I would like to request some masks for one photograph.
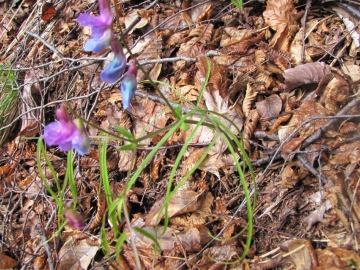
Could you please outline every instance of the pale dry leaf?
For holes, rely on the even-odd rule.
[[[198,207],[201,202],[201,194],[190,190],[180,190],[171,198],[168,207],[168,217],[170,218],[174,216],[180,215],[184,213],[187,213],[196,211]],[[147,226],[155,226],[161,221],[164,216],[164,208],[161,213],[159,212],[162,207],[164,202],[164,197],[154,204],[145,218],[145,222]]]
[[[180,88],[180,90],[181,94],[189,101],[196,101],[198,99],[199,93],[199,92],[196,86],[192,85],[186,85]]]
[[[335,11],[342,20],[352,39],[354,43],[356,48],[360,47],[360,40],[359,27],[360,19],[356,16],[355,16],[346,9],[345,9],[343,5],[336,5],[334,4],[330,6],[331,10]]]
[[[163,47],[163,41],[161,37],[151,41],[149,45],[146,48],[137,58],[138,61],[160,59],[160,52],[162,51]],[[162,68],[162,63],[149,63],[151,64],[142,65],[142,67],[149,75],[152,80],[157,80]],[[142,71],[138,70],[140,71],[137,74],[137,78],[136,78],[138,82],[143,80],[147,77],[145,75]]]
[[[165,127],[166,124],[169,118],[168,114],[165,113],[165,106],[159,103],[157,103],[149,99],[136,99],[138,98],[132,100],[132,113],[134,117],[133,124],[133,132],[135,137],[140,137]],[[149,145],[152,140],[156,140],[156,137],[152,137],[141,141],[141,144]]]
[[[291,43],[289,51],[292,62],[294,65],[298,65],[302,63],[303,59],[302,53],[303,43],[303,28],[301,28],[297,33],[293,39]],[[307,51],[308,50],[305,50],[304,61],[306,63],[312,62],[312,60],[310,56]],[[309,29],[308,27],[307,25],[307,29]]]
[[[332,208],[331,202],[328,200],[327,200],[316,209],[303,219],[303,223],[307,223],[307,227],[306,230],[308,231],[311,227],[314,224],[323,220],[324,212]]]
[[[219,139],[220,143],[222,144],[218,147],[224,147],[221,149],[217,149],[216,144],[213,148],[213,154],[209,154],[199,166],[198,169],[202,170],[203,171],[209,172],[215,175],[220,179],[220,177],[219,170],[222,168],[231,167],[235,165],[234,157],[230,154],[226,155],[221,154],[226,150],[226,145],[223,141],[223,139]]]
[[[313,269],[318,266],[316,254],[310,242],[306,240],[302,239],[292,239],[294,240],[289,240],[281,244],[280,247],[281,254],[284,255],[289,252],[291,254],[285,258],[290,261],[296,268],[296,270]],[[291,252],[291,251],[298,250],[295,252]],[[303,248],[299,247],[303,246]]]
[[[225,47],[233,45],[251,38],[253,34],[253,31],[248,29],[240,29],[240,30],[234,27],[225,27],[224,32],[225,32],[221,37],[220,43],[220,47]]]
[[[191,1],[191,5],[195,6],[192,9],[191,7],[190,13],[189,11],[191,17],[192,23],[193,23],[197,22],[199,18],[206,16],[207,15],[203,15],[207,12],[211,12],[212,4],[211,2],[204,2],[201,0],[193,0],[195,1]],[[204,4],[201,4],[202,3]]]
[[[323,77],[331,72],[330,67],[322,62],[317,62],[313,63],[308,63],[297,66],[297,67],[285,70],[284,74],[286,89],[291,90],[305,84],[319,83]]]
[[[220,246],[212,247],[207,249],[203,252],[201,260],[197,262],[196,266],[200,267],[205,266],[207,270],[208,269],[217,269],[219,268],[216,268],[224,265],[220,263],[222,262],[229,262],[234,261],[239,258],[241,253],[239,249],[233,245],[226,245],[224,246]],[[217,267],[216,267],[217,264],[220,264]]]
[[[59,261],[57,269],[60,270],[68,270],[83,269],[87,269],[91,262],[93,261],[94,257],[100,246],[100,241],[95,245],[89,245],[86,239],[80,240],[76,240],[72,237],[69,237],[60,250],[58,255]]]
[[[127,13],[125,19],[125,26],[126,28],[130,26],[131,24],[132,23],[137,19],[138,15],[138,10],[135,10],[135,9],[128,12]],[[130,30],[129,34],[130,34],[137,29],[141,29],[142,28],[148,24],[149,20],[143,17],[141,17],[140,21]]]
[[[169,219],[170,223],[178,227],[187,227],[187,228],[191,227],[195,227],[204,226],[214,222],[218,220],[218,216],[216,215],[200,211],[197,211],[190,214],[189,213],[180,215]]]
[[[360,80],[360,66],[356,64],[347,64],[345,65],[341,65],[341,69],[345,74],[350,76],[353,82]]]
[[[24,83],[25,85],[23,89],[22,94],[23,101],[21,110],[22,112],[22,125],[19,134],[21,136],[27,136],[32,137],[36,135],[39,131],[40,126],[38,122],[40,120],[40,110],[30,111],[31,108],[37,106],[35,99],[34,101],[34,96],[42,92],[42,86],[38,82],[39,79],[44,76],[44,69],[38,69],[34,70],[27,71],[25,76]]]
[[[185,250],[186,251],[192,253],[198,252],[200,251],[202,247],[201,242],[201,236],[199,230],[196,228],[191,228],[186,231],[182,233],[179,234],[178,237],[181,243]]]

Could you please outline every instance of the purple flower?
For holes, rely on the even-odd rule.
[[[68,220],[68,225],[69,225],[78,229],[81,230],[85,228],[85,223],[81,215],[77,212],[73,210],[69,209],[67,209],[64,215]]]
[[[101,80],[108,83],[112,83],[116,82],[124,71],[126,66],[126,58],[123,52],[123,49],[121,43],[117,40],[112,40],[111,43],[111,47],[114,53],[114,57],[112,61],[100,75]]]
[[[78,134],[72,140],[72,144],[73,146],[77,151],[80,155],[84,155],[87,151],[90,146],[90,141],[86,130],[80,118],[73,121],[76,125],[78,129]]]
[[[66,109],[64,105],[61,105],[59,109],[55,112],[60,122],[54,122],[49,124],[45,126],[44,133],[42,136],[47,145],[51,146],[54,145],[58,145],[60,150],[64,151],[68,151],[74,148],[78,151],[80,155],[84,155],[89,147],[90,143],[88,136],[85,129],[82,124],[77,121],[76,123],[72,120]]]
[[[126,109],[130,106],[130,102],[136,90],[137,84],[136,78],[137,74],[137,68],[135,62],[129,67],[129,68],[127,73],[123,79],[120,87],[122,95],[123,108]]]
[[[104,49],[109,46],[112,39],[113,30],[112,29],[112,24],[113,14],[112,16],[109,0],[98,0],[100,12],[100,16],[96,17],[86,13],[81,13],[78,18],[78,22],[83,26],[90,26],[92,31],[92,38],[87,41],[84,46],[84,51],[91,51],[97,53],[101,52]]]

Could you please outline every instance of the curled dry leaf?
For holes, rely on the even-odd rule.
[[[198,42],[205,44],[209,42],[210,42],[211,39],[214,31],[214,25],[212,24],[199,24],[192,30],[191,30],[188,36],[190,38],[194,37],[198,37]]]
[[[245,148],[249,153],[250,150],[250,143],[245,139],[250,139],[254,133],[258,122],[260,117],[258,111],[255,109],[254,109],[250,111],[247,117],[245,122],[243,136],[244,140],[244,144]]]
[[[253,101],[256,99],[258,93],[253,85],[253,84],[248,83],[247,86],[245,97],[243,102],[242,107],[244,113],[247,118],[249,114],[252,106]]]
[[[299,86],[306,84],[319,83],[323,77],[331,72],[330,67],[322,62],[316,62],[314,63],[309,63],[297,66],[297,67],[285,70],[284,74],[286,89],[291,90]]]

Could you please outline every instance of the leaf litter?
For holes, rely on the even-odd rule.
[[[245,208],[231,219],[244,197],[235,173],[234,161],[222,138],[218,140],[199,167],[169,202],[169,226],[163,234],[162,219],[158,217],[164,201],[171,167],[179,152],[179,148],[189,137],[194,126],[175,132],[141,174],[127,195],[131,223],[157,238],[161,251],[157,253],[154,243],[140,234],[127,236],[135,239],[142,267],[146,269],[226,269],[222,262],[235,262],[228,269],[268,269],[277,267],[291,269],[347,269],[360,267],[358,244],[360,240],[359,185],[359,88],[359,7],[356,2],[271,0],[245,3],[244,8],[225,13],[227,2],[195,1],[182,2],[161,1],[148,9],[148,3],[137,5],[132,2],[111,1],[119,20],[113,24],[116,32],[126,28],[125,39],[152,80],[164,82],[169,86],[159,85],[166,97],[182,106],[183,111],[191,109],[199,98],[209,68],[210,76],[199,104],[200,108],[218,112],[234,122],[242,134],[221,118],[234,134],[244,139],[244,146],[253,164],[258,181],[258,198],[254,219],[254,234],[250,252],[243,262],[237,261],[242,255],[247,234],[247,214]],[[11,135],[1,147],[0,224],[2,246],[0,268],[71,269],[123,268],[136,269],[135,258],[130,241],[124,242],[118,261],[110,263],[100,250],[99,229],[105,225],[109,239],[113,232],[107,221],[103,219],[107,206],[103,190],[99,190],[99,175],[98,140],[94,139],[90,151],[74,163],[80,169],[75,177],[79,196],[77,211],[86,225],[83,232],[69,225],[45,245],[39,245],[57,233],[56,203],[47,193],[39,177],[36,165],[36,140],[30,138],[42,133],[43,125],[55,120],[54,112],[62,100],[67,100],[74,112],[102,128],[116,133],[117,125],[129,131],[137,138],[171,124],[175,118],[148,82],[138,83],[138,91],[128,111],[122,109],[120,91],[99,81],[100,68],[109,64],[106,52],[86,53],[81,49],[90,36],[89,29],[78,27],[76,19],[80,13],[90,9],[96,14],[95,0],[75,0],[53,4],[30,0],[19,2],[0,1],[0,18],[3,26],[0,31],[2,68],[10,64],[17,75],[21,106],[12,108],[16,113],[2,129],[17,125],[19,133]],[[123,142],[110,141],[107,153],[107,168],[114,198],[124,190],[125,176],[131,165],[132,151],[115,151]],[[214,131],[205,126],[196,131],[174,178],[178,183],[200,158],[215,135]],[[66,156],[54,146],[46,150],[59,178],[65,175]],[[161,133],[142,142],[135,164],[135,169],[162,137]],[[54,185],[51,172],[44,170],[49,184]],[[101,135],[98,130],[88,126],[91,136]],[[138,72],[138,82],[146,78],[142,72]],[[213,234],[224,241],[211,241]],[[130,232],[126,225],[120,224],[124,232]],[[66,193],[65,200],[72,201],[70,193]],[[111,255],[115,255],[115,246],[110,246]],[[246,172],[245,179],[251,184],[250,175]],[[139,21],[133,28],[127,28],[134,21]]]

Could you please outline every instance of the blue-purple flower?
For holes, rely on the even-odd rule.
[[[72,149],[76,149],[80,155],[84,155],[88,149],[90,145],[90,141],[86,131],[81,122],[82,121],[77,120],[76,122],[72,120],[64,105],[61,105],[59,109],[56,112],[57,117],[59,120],[59,122],[54,122],[47,125],[44,129],[44,133],[42,137],[48,146],[58,145],[60,150],[64,151],[68,151]]]
[[[78,18],[78,22],[83,26],[90,26],[92,33],[92,38],[87,41],[84,46],[84,51],[91,51],[97,53],[101,52],[103,50],[108,47],[111,41],[113,36],[113,32],[112,25],[113,16],[111,12],[110,4],[109,0],[98,0],[100,12],[100,16],[96,17],[86,13],[81,13]]]
[[[120,77],[124,71],[126,67],[126,57],[124,54],[122,46],[119,40],[112,40],[110,44],[112,49],[114,53],[114,57],[112,61],[100,75],[100,79],[105,82],[109,83],[113,83],[117,81]]]
[[[123,108],[126,109],[130,106],[130,102],[136,90],[137,86],[137,82],[136,78],[137,74],[137,67],[135,63],[135,61],[129,68],[127,73],[123,79],[121,84],[120,87],[122,95],[122,98]]]

